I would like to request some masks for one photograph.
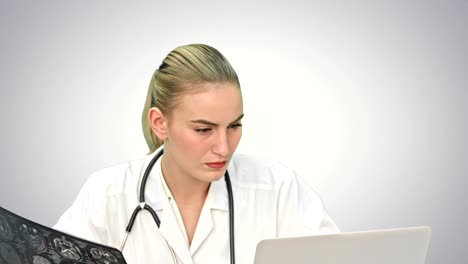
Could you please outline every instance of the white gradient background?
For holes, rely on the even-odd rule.
[[[279,1],[239,2],[199,1],[195,3],[176,1],[152,1],[133,3],[93,1],[2,1],[0,5],[0,61],[1,175],[0,204],[18,213],[47,225],[52,225],[73,200],[89,174],[98,169],[143,156],[146,149],[140,126],[140,116],[150,77],[165,55],[176,46],[191,43],[207,43],[219,49],[232,63],[240,77],[245,103],[244,137],[237,151],[273,158],[295,168],[322,197],[330,214],[343,231],[428,225],[434,229],[427,263],[466,263],[467,231],[467,200],[464,195],[467,174],[468,34],[468,2],[463,0],[445,1]]]

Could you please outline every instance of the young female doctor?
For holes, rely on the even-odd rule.
[[[237,74],[224,56],[214,48],[206,45],[197,44],[178,47],[169,53],[152,77],[143,113],[143,129],[150,153],[146,158],[122,164],[95,172],[86,182],[72,206],[60,218],[55,228],[94,241],[121,249],[129,264],[156,263],[252,263],[257,243],[264,239],[271,238],[309,235],[338,232],[337,227],[327,214],[320,199],[293,170],[277,163],[234,153],[242,135],[243,102]]]

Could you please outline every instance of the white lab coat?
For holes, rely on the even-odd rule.
[[[235,153],[228,167],[233,189],[235,220],[235,246],[237,263],[253,263],[257,243],[263,239],[281,237],[299,236],[340,232],[326,212],[320,198],[294,171],[280,164]],[[123,252],[128,264],[165,263],[172,263],[172,257],[168,244],[172,247],[180,263],[229,263],[229,226],[228,197],[224,178],[211,184],[191,245],[188,246],[173,207],[167,198],[160,178],[161,168],[158,160],[150,174],[146,187],[146,203],[156,211],[161,221],[159,230],[151,215],[143,209],[137,217],[133,229],[126,242]],[[138,204],[139,186],[145,168],[155,153],[145,158],[101,170],[91,175],[83,187],[72,206],[62,216],[54,228],[74,235],[103,244],[119,248],[124,237],[127,224],[133,211]]]

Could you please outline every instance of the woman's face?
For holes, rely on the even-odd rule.
[[[231,83],[206,83],[197,86],[196,91],[183,95],[177,105],[167,117],[166,136],[164,143],[163,173],[170,178],[172,173],[176,177],[188,177],[192,180],[207,182],[218,180],[223,176],[229,162],[239,143],[242,133],[241,120],[243,116],[243,104],[240,89]]]

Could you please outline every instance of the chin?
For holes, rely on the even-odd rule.
[[[207,178],[207,181],[211,182],[220,180],[224,175],[225,173],[225,171],[213,171],[211,172],[210,172]]]

